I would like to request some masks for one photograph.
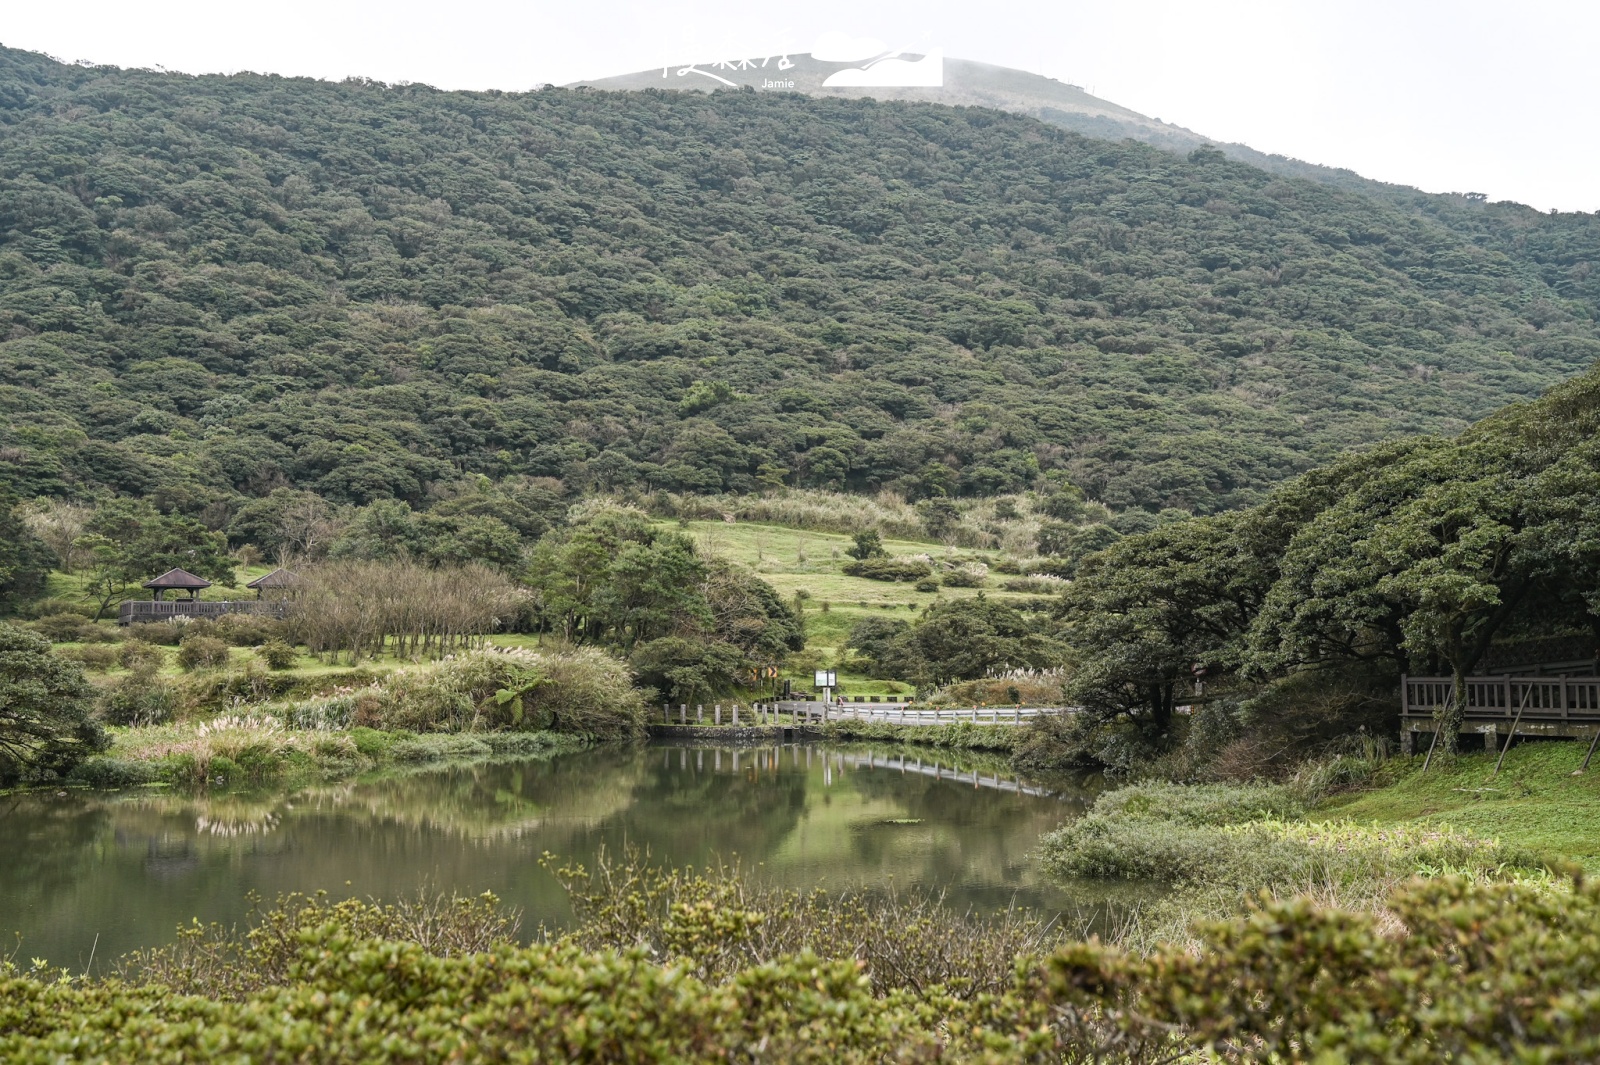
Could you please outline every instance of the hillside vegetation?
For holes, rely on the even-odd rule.
[[[127,493],[223,529],[246,500],[291,486],[343,505],[395,498],[422,508],[473,475],[535,485],[545,500],[591,491],[749,492],[780,485],[975,497],[1069,481],[1114,509],[1223,511],[1348,446],[1424,431],[1447,431],[1573,374],[1600,355],[1595,327],[1582,230],[1545,265],[1511,255],[1503,234],[1471,239],[1419,214],[1349,192],[1271,175],[1202,149],[1182,159],[1140,144],[1096,142],[1024,118],[978,109],[736,93],[468,93],[258,76],[202,77],[72,66],[0,50],[0,433],[5,488],[22,497]]]

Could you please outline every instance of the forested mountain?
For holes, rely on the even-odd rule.
[[[693,65],[678,65],[583,81],[576,85],[611,90],[667,89],[708,92],[730,85],[766,92],[789,91],[836,98],[894,100],[989,108],[1027,116],[1091,138],[1117,141],[1130,139],[1183,155],[1206,146],[1282,177],[1305,178],[1377,198],[1425,215],[1485,245],[1546,266],[1547,282],[1559,288],[1587,288],[1591,301],[1600,289],[1586,284],[1597,239],[1595,216],[1570,214],[1551,217],[1516,202],[1489,203],[1484,194],[1465,192],[1437,194],[1367,178],[1349,169],[1317,164],[1213,138],[1093,95],[1081,87],[1027,71],[952,57],[942,58],[943,85],[851,87],[824,84],[835,74],[863,63],[824,62],[803,54]]]
[[[1594,316],[1600,234],[1586,221],[1547,229],[1485,213],[1476,235],[1391,202],[1263,172],[1202,148],[1182,158],[1144,145],[1090,140],[1025,118],[979,109],[734,92],[713,95],[549,89],[521,95],[242,75],[205,77],[67,66],[22,51],[0,51],[0,437],[5,487],[20,496],[133,493],[221,526],[244,500],[290,484],[351,504],[392,497],[420,504],[463,478],[558,478],[547,490],[749,491],[782,484],[977,496],[1066,479],[1115,508],[1225,510],[1346,447],[1406,434],[1449,430],[1576,373],[1600,355]]]

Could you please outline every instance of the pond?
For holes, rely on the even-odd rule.
[[[394,898],[424,890],[475,895],[487,890],[524,911],[524,933],[571,919],[563,891],[538,861],[545,851],[581,863],[637,845],[661,865],[702,865],[736,857],[772,882],[800,888],[896,885],[945,893],[949,906],[993,911],[1015,903],[1051,915],[1073,909],[1074,901],[1041,874],[1033,853],[1041,834],[1083,811],[1088,791],[1047,789],[1017,778],[998,760],[898,747],[812,744],[730,747],[657,745],[604,747],[547,761],[514,761],[426,768],[292,790],[179,794],[160,790],[36,792],[0,798],[0,950],[76,968],[170,940],[191,918],[233,924],[248,915],[250,892],[267,899],[291,891]]]

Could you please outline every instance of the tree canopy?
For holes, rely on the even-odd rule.
[[[1600,647],[1600,370],[1599,366],[1533,403],[1513,405],[1452,440],[1426,438],[1359,452],[1285,485],[1260,506],[1228,515],[1179,523],[1123,539],[1085,562],[1062,602],[1063,637],[1086,664],[1072,682],[1075,695],[1105,715],[1129,714],[1164,729],[1174,692],[1199,675],[1259,677],[1383,661],[1396,673],[1468,676],[1498,641],[1578,634]],[[1446,717],[1446,747],[1453,746],[1462,706],[1451,705]]]

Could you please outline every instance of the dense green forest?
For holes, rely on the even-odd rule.
[[[976,109],[734,93],[444,93],[426,87],[254,76],[202,77],[61,65],[29,52],[0,51],[0,476],[14,497],[132,495],[225,530],[251,498],[294,487],[341,505],[400,499],[421,510],[482,477],[514,487],[534,539],[563,500],[590,491],[748,492],[781,485],[898,492],[908,498],[990,495],[1069,482],[1109,507],[1217,512],[1257,501],[1268,487],[1355,444],[1463,426],[1513,398],[1530,397],[1595,360],[1600,233],[1588,217],[1422,210],[1257,170],[1203,149],[1181,158],[1143,145],[1094,141],[1024,118]]]
[[[1125,538],[1085,560],[1057,608],[1061,636],[1078,666],[1066,689],[1108,732],[1091,729],[1074,741],[1127,762],[1158,753],[1173,741],[1173,703],[1187,701],[1201,676],[1221,699],[1187,733],[1205,759],[1243,733],[1276,734],[1286,752],[1366,726],[1388,733],[1398,674],[1454,676],[1457,688],[1499,646],[1566,636],[1593,655],[1600,638],[1600,376],[1600,366],[1531,403],[1512,405],[1452,440],[1434,437],[1395,442],[1344,457],[1276,489],[1261,506],[1180,522]],[[1454,750],[1464,708],[1455,700],[1443,708],[1443,749]]]

